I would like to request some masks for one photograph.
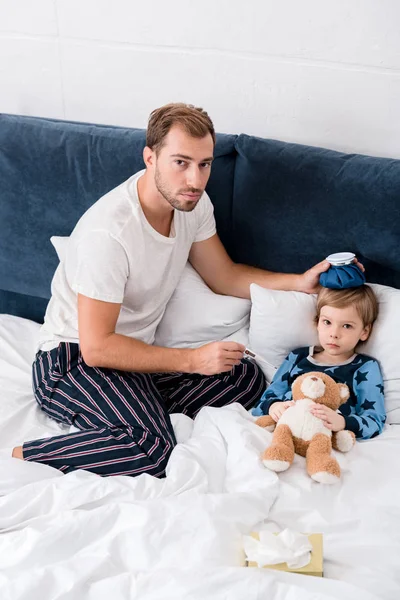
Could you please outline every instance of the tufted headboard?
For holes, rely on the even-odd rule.
[[[322,149],[251,137],[218,134],[212,171],[207,190],[214,204],[219,235],[234,260],[274,270],[301,272],[330,253],[345,250],[355,251],[366,265],[368,280],[400,288],[400,161],[339,153]],[[58,260],[49,240],[52,235],[68,235],[83,212],[101,196],[143,167],[142,152],[145,142],[145,130],[105,126],[3,114],[0,118],[0,311],[41,321],[50,295],[50,284]]]

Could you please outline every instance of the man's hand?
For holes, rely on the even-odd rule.
[[[295,405],[294,401],[277,401],[272,404],[269,409],[269,415],[273,418],[276,423],[282,415],[289,407]]]
[[[327,428],[334,432],[340,431],[345,429],[345,420],[343,416],[330,408],[323,405],[317,404],[310,408],[310,412],[315,416],[323,421],[326,428]]]
[[[239,365],[243,357],[245,346],[235,342],[211,342],[192,351],[191,367],[190,372],[197,373],[204,375],[213,375],[224,372],[229,372],[235,365]]]
[[[320,287],[319,280],[319,276],[330,268],[330,264],[327,260],[323,260],[302,274],[299,279],[300,284],[299,285],[298,291],[300,291],[311,294],[318,293]],[[352,261],[364,272],[365,270],[363,265],[356,259]]]

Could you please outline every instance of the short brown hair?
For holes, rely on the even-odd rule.
[[[374,323],[378,315],[378,303],[375,295],[371,287],[366,284],[356,288],[340,289],[335,289],[321,288],[317,300],[317,314],[315,320],[318,322],[322,308],[327,305],[337,308],[344,308],[350,305],[354,305],[365,327]]]
[[[173,125],[179,125],[186,132],[193,137],[198,138],[203,138],[209,133],[212,137],[214,145],[216,140],[214,127],[212,122],[206,111],[199,107],[183,103],[170,103],[152,111],[149,118],[146,139],[146,145],[157,153],[163,145],[165,138]]]

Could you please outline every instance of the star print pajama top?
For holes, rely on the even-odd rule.
[[[276,373],[271,384],[264,393],[259,402],[252,410],[253,415],[259,416],[268,414],[270,406],[277,401],[286,401],[292,399],[291,385],[298,376],[311,371],[323,372],[331,376],[337,383],[346,383],[350,391],[350,397],[346,403],[340,406],[339,412],[345,417],[346,429],[354,432],[357,438],[368,439],[377,436],[382,432],[386,419],[383,381],[379,363],[374,359],[364,354],[354,354],[350,359],[338,365],[331,365],[316,362],[313,358],[314,348],[305,347],[294,350],[286,358]]]

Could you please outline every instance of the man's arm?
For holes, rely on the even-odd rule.
[[[193,243],[189,257],[191,264],[214,292],[221,294],[245,298],[250,298],[250,283],[256,283],[263,287],[273,289],[301,291],[309,293],[314,293],[318,291],[319,283],[319,275],[330,267],[329,263],[324,260],[302,274],[286,274],[273,272],[235,263],[229,257],[217,234],[206,240]]]
[[[115,329],[121,306],[120,304],[100,301],[78,294],[78,322],[80,347],[84,361],[89,366],[148,373],[157,372],[178,372],[197,373],[208,375],[230,371],[234,365],[238,365],[243,356],[244,346],[235,342],[214,342],[195,349],[172,349],[149,345],[139,340],[115,333]]]

